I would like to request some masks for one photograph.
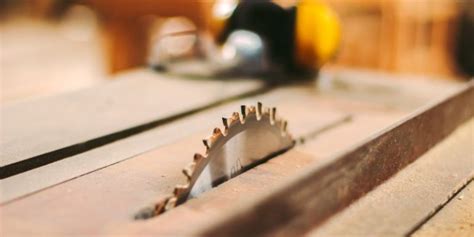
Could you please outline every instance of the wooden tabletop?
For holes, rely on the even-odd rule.
[[[120,79],[96,87],[34,101],[19,103],[2,108],[2,171],[10,172],[1,179],[1,231],[8,236],[41,235],[53,236],[78,235],[143,235],[174,236],[195,235],[229,217],[254,206],[267,194],[292,181],[309,167],[322,166],[338,155],[363,143],[370,137],[432,103],[459,90],[464,84],[420,78],[407,81],[405,77],[365,71],[343,70],[322,71],[319,80],[270,88],[258,80],[219,81],[189,80],[138,70],[125,75]],[[472,179],[474,175],[473,122],[471,118],[427,153],[342,211],[331,213],[331,218],[304,234],[312,236],[345,235],[408,235],[428,236],[436,232],[447,236],[474,232],[472,213]],[[165,214],[143,221],[132,219],[138,211],[172,192],[174,186],[186,180],[180,170],[191,161],[194,153],[204,151],[201,139],[211,134],[212,129],[220,124],[221,118],[239,110],[241,104],[254,105],[259,101],[268,106],[276,106],[279,115],[289,121],[289,130],[295,139],[304,142],[287,152],[250,170]]]

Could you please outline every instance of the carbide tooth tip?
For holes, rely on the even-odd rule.
[[[190,180],[194,171],[195,167],[195,163],[193,162],[189,164],[188,164],[182,171],[184,175],[189,179],[187,180]]]
[[[228,125],[232,126],[232,124],[233,124],[237,121],[241,122],[240,116],[238,112],[233,112],[231,117],[230,124]]]
[[[183,193],[184,192],[186,192],[189,187],[189,185],[187,184],[178,184],[180,185],[176,185],[173,191],[175,197],[176,197]]]
[[[222,117],[223,124],[226,129],[229,127],[228,124],[228,119],[224,117]]]
[[[283,136],[286,136],[287,132],[287,128],[288,122],[286,120],[282,120],[281,122],[280,120],[280,129],[282,133]]]
[[[182,172],[184,174],[188,180],[190,180],[192,175],[192,171],[188,169],[183,169]]]
[[[195,163],[196,161],[196,163],[202,161],[200,160],[204,159],[204,156],[200,155],[202,154],[196,153],[195,152],[193,159]]]
[[[256,107],[254,106],[248,106],[248,113],[255,113],[256,111]]]
[[[164,208],[164,211],[170,210],[170,209],[175,207],[177,203],[177,199],[178,201],[177,197],[172,197],[170,198],[169,198]]]
[[[223,134],[221,130],[219,129],[221,128],[214,128],[213,133],[214,136],[219,136]]]
[[[234,119],[238,119],[239,117],[239,113],[237,112],[233,112],[232,115],[233,120]]]
[[[168,208],[170,200],[174,197],[172,196],[168,196],[159,201],[155,206],[155,212],[156,214],[160,214],[166,211]]]
[[[276,119],[276,107],[273,107],[271,110],[270,115],[271,113],[271,118],[274,122]]]
[[[165,199],[161,201],[156,204],[154,209],[156,214],[160,214],[164,212],[165,211],[165,207],[171,197],[169,197],[165,198]]]
[[[243,119],[245,119],[247,115],[247,107],[245,105],[241,105],[241,112]]]
[[[206,149],[210,149],[210,145],[208,139],[203,139],[202,141],[204,145],[206,148]]]
[[[257,105],[256,111],[257,119],[260,120],[263,112],[263,110],[262,106],[263,106],[261,102],[258,102]]]

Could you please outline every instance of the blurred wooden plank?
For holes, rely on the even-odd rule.
[[[433,217],[426,222],[420,229],[413,233],[413,237],[434,237],[449,236],[466,237],[474,235],[474,182],[471,182],[465,187]],[[471,163],[473,169],[474,168],[474,164]]]
[[[65,164],[60,168],[60,163],[76,160],[87,163],[107,155],[113,154],[118,149],[120,154],[122,147],[139,146],[143,144],[155,144],[180,130],[193,135],[181,138],[175,144],[167,145],[112,166],[86,175],[35,194],[24,199],[19,199],[7,204],[2,210],[11,217],[5,220],[5,229],[14,228],[11,232],[24,233],[30,229],[35,230],[39,228],[35,223],[41,222],[41,226],[52,231],[71,233],[74,229],[82,231],[89,230],[99,231],[104,226],[114,226],[118,223],[135,223],[131,219],[139,209],[152,203],[160,197],[171,192],[175,184],[184,182],[181,170],[191,159],[193,153],[202,149],[201,138],[209,134],[213,126],[219,125],[220,117],[228,115],[242,104],[253,104],[261,100],[264,104],[277,106],[279,114],[290,121],[289,128],[294,136],[311,136],[304,144],[311,145],[313,139],[319,143],[325,144],[336,137],[341,141],[341,132],[332,133],[333,129],[338,130],[338,126],[326,132],[322,136],[312,133],[334,122],[338,123],[349,114],[354,117],[350,122],[341,124],[344,141],[359,142],[370,134],[369,127],[376,131],[394,122],[409,111],[394,109],[382,109],[376,103],[357,102],[352,99],[333,98],[328,91],[321,93],[313,88],[305,86],[296,86],[278,89],[263,95],[246,99],[226,105],[217,107],[161,127],[143,134],[82,154],[81,159],[69,159],[50,165],[58,165],[53,169],[44,166],[45,170],[37,169],[38,173],[21,182],[17,180],[9,180],[8,187],[12,189],[38,183],[25,181],[42,179],[40,175],[48,168],[56,173],[66,172],[64,170],[72,171],[66,167],[81,167],[81,165]],[[22,231],[15,223],[19,219],[35,224]],[[31,208],[42,202],[50,203],[47,208],[54,211],[39,211]],[[70,217],[67,221],[58,226],[57,221],[60,215],[66,215]],[[79,202],[75,201],[77,208],[61,208],[73,200],[84,200]],[[325,150],[340,151],[341,147],[334,143]],[[83,213],[89,213],[88,221],[78,221],[84,218]],[[295,168],[301,169],[305,163],[296,164]],[[115,217],[111,217],[107,210],[113,210]],[[27,178],[27,172],[21,176]],[[360,113],[365,115],[359,119]],[[69,222],[77,217],[77,221]],[[119,200],[116,196],[123,196]],[[107,205],[100,205],[106,201]],[[167,130],[159,133],[158,130]]]
[[[275,205],[271,212],[273,217],[256,220],[251,216],[252,223],[246,220],[247,226],[240,225],[243,218],[247,218],[253,214],[257,215],[265,211],[261,205],[263,198],[272,193],[276,199],[291,194],[290,190],[284,195],[274,193],[275,189],[288,182],[288,178],[302,172],[304,166],[322,167],[329,163],[332,158],[343,151],[351,150],[356,145],[371,137],[372,133],[390,124],[387,112],[382,110],[378,116],[383,115],[377,119],[375,113],[370,116],[359,116],[355,114],[351,122],[328,131],[308,141],[305,145],[297,147],[233,179],[195,199],[159,217],[146,221],[129,223],[121,228],[107,227],[107,233],[112,234],[151,235],[173,235],[192,236],[203,233],[207,236],[216,236],[232,234],[249,235],[261,233],[258,226],[269,225],[278,230],[277,224],[271,219],[286,216],[292,218],[297,216],[307,221],[314,221],[314,219],[301,217],[302,213],[297,210],[291,209],[293,206],[304,205],[302,201],[298,199],[299,195],[295,194],[291,204],[287,203],[279,203],[282,205]],[[318,212],[327,211],[331,198],[314,200],[307,200],[308,203],[320,203],[321,207]],[[225,232],[226,234],[211,232],[202,232],[209,228],[219,231],[230,226],[235,226],[230,228],[238,232]],[[298,237],[301,233],[293,232],[301,226],[297,225],[290,225],[293,229],[288,230],[283,236],[288,236],[291,232]],[[342,189],[333,195],[344,195],[346,189]],[[304,193],[300,195],[313,195],[313,198],[320,194]],[[309,180],[303,184],[313,187]],[[182,226],[182,222],[194,224]],[[222,228],[222,223],[229,224]],[[333,142],[326,142],[329,140],[338,140]],[[276,233],[264,232],[271,235]],[[327,189],[323,192],[332,192]],[[344,143],[339,146],[338,142]],[[335,174],[326,173],[330,176]],[[239,230],[234,229],[237,225]]]
[[[293,129],[290,123],[290,127],[295,135],[301,136],[314,126],[315,116],[317,121],[331,121],[335,119],[345,119],[348,113],[333,109],[325,105],[319,105],[308,101],[307,105],[313,107],[323,107],[327,108],[326,112],[317,110],[318,114],[300,116],[299,111],[304,108],[299,107],[299,100],[311,98],[303,87],[295,87],[275,91],[261,96],[253,97],[198,113],[125,139],[120,140],[80,154],[2,180],[0,182],[2,192],[0,196],[1,202],[11,201],[22,196],[65,181],[107,166],[142,153],[151,149],[175,142],[186,137],[199,132],[205,132],[203,136],[208,136],[213,127],[220,125],[222,116],[228,116],[239,108],[240,104],[255,104],[258,100],[270,105],[279,104],[278,109],[280,114],[293,114],[288,119],[295,119],[299,124]],[[187,146],[186,150],[191,154],[196,151]],[[201,138],[197,139],[201,145]]]
[[[305,88],[290,88],[291,93],[284,89],[256,98],[252,98],[217,107],[189,117],[180,127],[173,126],[166,130],[171,133],[178,131],[185,131],[183,137],[174,143],[163,146],[119,163],[50,188],[22,199],[18,199],[1,207],[1,212],[5,217],[2,222],[5,233],[28,234],[37,233],[56,234],[87,233],[99,233],[102,228],[111,225],[121,225],[133,221],[133,217],[140,209],[153,203],[165,195],[171,193],[175,184],[184,183],[185,178],[181,171],[184,166],[192,161],[192,157],[195,152],[200,152],[204,149],[201,140],[210,134],[212,128],[221,124],[221,117],[230,115],[232,111],[238,110],[240,104],[252,104],[259,100],[268,105],[278,105],[278,114],[294,123],[289,125],[289,129],[295,130],[294,136],[302,136],[309,131],[316,131],[326,126],[345,118],[347,114],[334,110],[306,110],[305,114],[298,113],[299,108],[294,106],[298,104],[307,107],[322,107],[313,101],[309,100],[312,96],[305,93]],[[108,149],[95,155],[87,154],[97,159],[105,155],[112,149]],[[161,137],[147,137],[154,142],[167,134],[155,133]],[[10,182],[10,187],[14,188],[18,182]],[[16,224],[20,220],[26,224],[20,226]],[[71,202],[75,205],[66,208]],[[307,102],[301,102],[305,96]],[[38,205],[45,202],[49,205]],[[297,129],[300,125],[305,129]],[[66,215],[69,218],[59,218]]]
[[[404,236],[408,234],[428,217],[435,212],[445,203],[467,182],[474,177],[474,171],[473,157],[474,122],[472,118],[468,123],[464,124],[445,140],[386,182],[335,216],[319,227],[310,232],[307,236],[335,236],[346,235],[369,236]],[[440,235],[444,236],[459,236],[457,235]],[[459,210],[460,216],[465,215]]]
[[[66,12],[62,21],[50,21],[42,19],[25,17],[20,14],[13,14],[9,17],[5,17],[0,23],[1,42],[0,47],[1,54],[0,61],[1,69],[0,80],[1,84],[0,103],[2,105],[9,103],[77,90],[105,82],[108,77],[105,72],[101,52],[101,43],[97,29],[96,19],[92,12],[80,6],[75,6]],[[29,8],[34,4],[55,1],[31,1],[27,4],[19,4]],[[2,10],[6,10],[9,4],[2,4]]]
[[[292,109],[286,111],[293,114],[304,114],[306,110],[313,109],[317,111],[334,110],[340,111],[345,114],[355,113],[360,114],[365,112],[366,116],[371,116],[372,111],[376,111],[375,117],[379,118],[381,111],[389,117],[395,116],[393,112],[398,110],[403,111],[411,110],[425,103],[434,97],[448,93],[461,86],[455,83],[431,83],[412,81],[395,81],[386,75],[378,73],[354,71],[338,72],[325,72],[321,77],[317,87],[310,83],[275,91],[287,105],[291,103],[293,105],[285,107]],[[212,119],[207,120],[199,115],[199,119],[184,119],[184,121],[177,121],[128,138],[115,141],[109,144],[104,144],[99,148],[94,149],[77,154],[65,159],[31,170],[20,175],[16,175],[0,181],[3,191],[0,196],[1,202],[8,201],[95,170],[134,156],[148,150],[171,142],[190,134],[200,131],[200,127],[194,124],[209,124]],[[304,120],[305,117],[298,119],[298,126],[292,128],[293,133],[304,133],[313,123],[311,115]],[[285,112],[286,108],[278,103],[274,103],[279,97],[271,96],[256,97],[252,100],[244,100],[254,104],[260,99],[278,106],[280,111]],[[155,76],[144,73],[138,72],[132,75],[141,76]],[[301,106],[300,101],[307,101],[306,106]],[[224,114],[216,114],[213,118],[221,116]],[[367,95],[372,94],[372,99]],[[372,93],[377,90],[380,93]],[[175,131],[187,131],[184,133]],[[102,124],[103,120],[97,123]],[[224,84],[230,86],[234,84]],[[290,121],[290,126],[294,123]],[[65,125],[59,124],[60,127]]]
[[[1,179],[60,160],[97,147],[160,125],[170,120],[230,98],[257,91],[263,88],[262,82],[253,80],[225,81],[197,80],[188,80],[168,77],[144,70],[139,70],[125,75],[120,79],[95,87],[71,93],[2,107],[2,139],[0,143],[1,157]]]
[[[375,135],[370,137],[362,144],[356,147],[350,147],[337,156],[325,160],[323,166],[315,165],[290,182],[274,191],[260,198],[253,204],[241,208],[204,232],[205,236],[220,236],[263,235],[300,236],[363,196],[401,170],[428,151],[450,134],[459,126],[474,116],[474,84],[469,84],[464,88],[452,95],[431,104],[419,110]],[[280,214],[275,215],[274,209],[278,209]]]
[[[377,230],[377,224],[392,228],[397,228],[398,221],[393,222],[392,218],[399,220],[407,217],[415,206],[420,205],[424,208],[437,208],[435,199],[441,196],[448,198],[442,195],[445,190],[455,190],[457,182],[466,178],[463,174],[473,168],[466,165],[466,158],[465,154],[469,137],[469,130],[474,124],[472,119],[466,130],[466,125],[458,130],[437,146],[413,164],[414,168],[408,167],[393,178],[348,208],[349,211],[363,201],[366,209],[359,209],[343,215],[352,218],[353,222],[336,222],[330,226],[339,230],[339,232],[319,232],[317,228],[308,234],[319,236],[402,236],[401,234],[386,232],[370,232],[371,228]],[[237,177],[164,215],[147,221],[131,222],[119,228],[112,226],[107,226],[107,234],[156,235],[166,236],[171,235],[194,236],[228,217],[240,212],[244,208],[251,207],[264,195],[281,186],[281,184],[287,182],[291,176],[297,176],[305,166],[318,164],[322,165],[326,161],[315,152],[311,153],[301,151],[297,146],[296,148],[261,165]],[[423,182],[418,184],[412,180],[401,183],[401,176],[408,176],[418,173],[420,169],[424,169],[418,176]],[[347,131],[346,138],[360,122],[341,126],[333,130]],[[392,204],[385,208],[385,199],[374,200],[373,196],[381,194]],[[275,215],[292,214],[282,211],[286,206],[281,206],[273,211]],[[350,232],[359,227],[358,223],[367,227],[366,232]],[[397,190],[386,190],[386,186],[393,186],[394,181],[399,183]],[[320,138],[311,142],[319,143],[328,136],[325,132]],[[455,154],[450,153],[451,148],[464,147]],[[333,149],[333,154],[337,154],[340,150],[336,145]],[[436,174],[432,173],[427,177],[430,168],[436,169]],[[340,213],[328,221],[341,219]],[[420,198],[426,198],[431,200],[422,204]],[[440,181],[444,183],[439,190],[436,186]],[[445,159],[447,152],[454,160]],[[253,228],[243,228],[250,232],[255,233]],[[453,172],[459,177],[452,180]],[[267,221],[260,221],[255,224],[263,224]],[[182,225],[182,223],[194,223],[191,225]],[[424,191],[416,192],[416,188]],[[433,178],[440,174],[440,178]],[[257,212],[262,209],[253,209]],[[409,188],[403,188],[405,184]],[[322,225],[323,231],[326,225]],[[441,169],[447,166],[446,170]],[[437,161],[433,162],[434,157]],[[382,213],[379,209],[383,209]]]
[[[145,221],[129,222],[118,228],[108,225],[104,231],[108,234],[151,235],[165,236],[169,235],[188,236],[194,236],[205,228],[217,223],[222,219],[244,207],[248,207],[262,196],[271,192],[302,172],[306,167],[326,163],[329,153],[334,156],[341,151],[341,147],[334,143],[326,144],[327,139],[332,139],[336,136],[339,141],[356,144],[361,142],[374,132],[379,130],[394,122],[398,116],[398,114],[391,118],[387,115],[385,119],[377,118],[367,118],[359,119],[357,114],[350,122],[340,125],[308,140],[305,145],[298,146],[291,150],[230,180],[197,198],[192,200],[161,216]],[[301,149],[306,147],[306,144],[326,146],[325,152],[321,153],[317,150]],[[183,223],[193,223],[193,226],[184,226]],[[276,208],[275,213],[282,214],[281,210]],[[364,129],[370,128],[371,132]]]
[[[312,147],[325,147],[326,145],[313,144],[312,139],[318,143],[332,145],[332,154],[329,147],[322,156],[316,160],[338,153],[347,146],[356,144],[371,135],[370,131],[377,131],[394,122],[415,108],[406,101],[412,101],[416,104],[426,104],[430,97],[408,96],[401,97],[398,88],[390,93],[380,93],[370,101],[367,97],[361,98],[355,95],[369,93],[372,89],[361,89],[355,94],[346,86],[347,93],[334,93],[304,85],[298,87],[282,88],[264,95],[250,98],[201,112],[180,120],[81,154],[77,157],[62,160],[23,174],[16,177],[28,177],[19,183],[15,176],[3,181],[9,181],[8,188],[20,188],[41,183],[45,173],[64,175],[52,183],[79,176],[70,170],[82,169],[90,162],[95,162],[109,156],[120,156],[122,160],[154,147],[160,147],[154,150],[74,179],[26,197],[12,201],[1,206],[2,222],[5,232],[14,235],[43,233],[49,235],[67,235],[73,233],[95,234],[105,232],[123,233],[118,226],[131,225],[135,228],[156,232],[165,227],[158,224],[160,219],[174,212],[169,213],[152,221],[134,222],[131,218],[139,209],[155,201],[161,195],[166,194],[183,179],[181,168],[191,160],[192,154],[201,148],[200,139],[207,134],[213,126],[218,125],[221,116],[227,116],[241,104],[254,104],[260,99],[264,104],[278,106],[278,113],[290,121],[289,128],[293,134],[299,136],[319,130],[324,124],[344,118],[348,114],[353,115],[355,123],[342,124],[341,128],[351,124],[350,129],[345,128],[346,132],[336,132],[332,129],[318,136],[314,136],[306,143]],[[304,151],[299,151],[294,166],[295,170],[302,169],[312,156]],[[342,147],[327,140],[350,141]],[[445,87],[441,90],[434,90],[439,96],[451,91]],[[264,187],[268,180],[262,180],[258,187]],[[262,170],[256,169],[256,175],[262,176]],[[217,208],[222,212],[227,212],[227,208]],[[178,141],[174,144],[163,146],[173,141]],[[6,183],[1,182],[3,192]],[[200,208],[190,210],[199,213]],[[384,105],[385,101],[391,101],[388,106]],[[268,192],[268,189],[262,188],[261,192]],[[49,183],[41,188],[53,185]],[[38,191],[37,185],[32,191]],[[236,205],[242,204],[236,199]],[[167,140],[168,135],[174,138]],[[366,130],[372,126],[374,130]],[[375,75],[374,80],[380,80]]]

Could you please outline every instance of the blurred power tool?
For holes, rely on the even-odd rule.
[[[466,1],[461,3],[463,7],[461,9],[461,13],[459,21],[458,32],[456,43],[457,43],[455,51],[456,60],[459,68],[462,72],[474,78],[474,20],[474,1]]]
[[[188,60],[181,60],[162,53],[162,57],[155,58],[154,65],[167,71],[194,75],[219,76],[276,75],[305,74],[314,72],[334,56],[338,48],[340,39],[340,27],[338,19],[334,12],[326,5],[316,0],[302,0],[292,7],[284,8],[270,1],[258,0],[239,1],[235,0],[217,0],[213,6],[210,27],[212,41],[202,35],[198,35],[194,48],[194,52],[201,57],[200,63],[192,63]]]

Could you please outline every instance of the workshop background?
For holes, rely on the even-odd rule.
[[[122,71],[148,64],[153,57],[153,46],[163,24],[172,17],[178,28],[193,29],[206,24],[204,17],[211,1],[141,1],[123,0],[119,1],[89,0],[64,1],[58,0],[2,0],[0,33],[1,37],[1,102],[5,103],[35,97],[54,94],[94,85],[110,78]],[[417,74],[433,76],[440,79],[463,80],[473,73],[472,47],[474,4],[470,1],[447,0],[323,0],[336,11],[341,21],[342,33],[342,40],[337,57],[324,67],[328,68],[346,67],[384,71],[399,74]],[[297,1],[291,0],[278,0],[277,3],[289,7]],[[188,21],[179,15],[195,18]]]

